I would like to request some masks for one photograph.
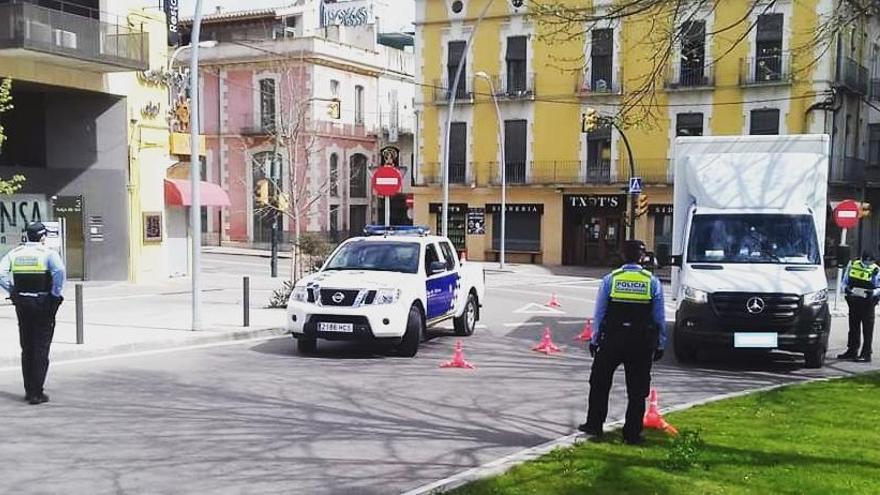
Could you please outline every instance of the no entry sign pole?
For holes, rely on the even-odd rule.
[[[859,203],[853,200],[844,200],[834,208],[833,215],[834,221],[841,230],[841,234],[840,247],[846,247],[846,237],[848,229],[855,228],[858,224],[860,207]],[[838,259],[838,268],[837,281],[835,293],[834,311],[837,311],[840,297],[843,278],[843,269]]]
[[[385,207],[384,222],[385,226],[390,226],[390,197],[399,193],[402,188],[403,177],[398,169],[392,166],[381,166],[374,172],[372,180],[372,186],[375,193],[380,196],[384,196],[385,200]]]
[[[385,206],[384,219],[384,223],[386,227],[390,226],[390,198],[389,196],[385,196]]]

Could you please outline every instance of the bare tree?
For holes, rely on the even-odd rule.
[[[638,42],[647,46],[650,54],[645,60],[639,60],[638,65],[647,67],[633,79],[627,80],[628,87],[621,97],[616,117],[622,125],[650,126],[656,118],[658,105],[657,96],[671,64],[692,22],[711,16],[721,5],[742,4],[745,11],[731,22],[717,26],[705,36],[726,36],[729,40],[721,53],[716,53],[711,63],[715,64],[729,56],[740,45],[746,41],[757,25],[757,15],[771,12],[779,2],[775,0],[625,0],[587,7],[580,3],[561,0],[530,0],[530,14],[540,27],[541,39],[549,44],[582,43],[593,29],[621,25],[624,21],[644,23],[645,29],[639,30],[642,37]],[[801,33],[806,41],[790,48],[791,53],[800,62],[792,68],[794,76],[807,74],[832,47],[839,35],[868,19],[876,17],[880,11],[880,0],[836,0],[832,12],[821,13],[817,25],[812,27],[809,33]],[[587,64],[585,52],[575,59],[559,58],[553,61],[560,68],[583,71]]]

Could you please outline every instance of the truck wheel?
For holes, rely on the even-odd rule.
[[[816,369],[821,368],[825,365],[826,352],[826,348],[821,345],[816,348],[812,350],[805,353],[806,367]]]
[[[424,324],[421,313],[417,306],[413,305],[410,309],[407,322],[406,330],[401,342],[396,352],[403,357],[415,357],[418,351],[419,344],[424,333]]]
[[[675,356],[678,362],[684,364],[695,362],[697,357],[696,350],[681,339],[674,335],[673,338],[673,348]]]
[[[454,318],[453,322],[454,324],[455,334],[461,336],[470,336],[474,332],[477,319],[477,302],[473,293],[469,293],[466,303],[464,311],[460,317]]]
[[[300,337],[296,338],[297,342],[297,350],[300,354],[307,355],[314,354],[317,350],[317,338]]]

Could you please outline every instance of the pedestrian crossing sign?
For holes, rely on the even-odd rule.
[[[639,194],[643,191],[642,184],[642,177],[631,177],[629,181],[629,194]]]

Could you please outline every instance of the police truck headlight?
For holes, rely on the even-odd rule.
[[[390,289],[381,289],[377,290],[376,296],[374,300],[373,304],[392,304],[397,302],[400,296],[400,289]]]
[[[699,304],[704,304],[708,302],[708,293],[705,291],[687,286],[684,286],[683,289],[684,299],[691,302]]]
[[[295,287],[291,293],[290,300],[294,302],[307,302],[307,289],[304,287]]]
[[[826,303],[828,299],[827,289],[821,289],[821,290],[804,295],[804,299],[805,305],[814,306],[820,306]]]

